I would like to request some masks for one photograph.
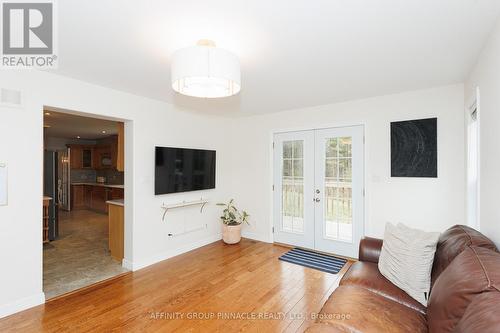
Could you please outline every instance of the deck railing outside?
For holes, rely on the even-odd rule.
[[[329,221],[336,221],[342,223],[351,223],[352,217],[352,192],[351,183],[344,183],[328,181],[327,180],[324,191],[325,191],[323,200],[325,205],[325,219]],[[284,179],[282,191],[283,199],[283,215],[293,217],[303,218],[304,206],[304,195],[303,191],[304,187],[302,182],[297,180],[290,180]]]

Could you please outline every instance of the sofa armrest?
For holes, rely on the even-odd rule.
[[[379,258],[383,242],[383,240],[375,238],[368,237],[364,237],[360,242],[359,249],[359,260],[362,261],[370,262],[374,263],[378,263]]]

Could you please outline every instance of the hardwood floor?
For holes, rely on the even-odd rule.
[[[238,245],[226,245],[220,241],[112,280],[0,320],[0,332],[170,332],[174,331],[205,332],[221,331],[226,332],[246,331],[253,332],[301,332],[311,323],[310,315],[319,311],[330,294],[337,286],[340,278],[352,263],[347,263],[338,275],[334,275],[277,260],[279,256],[289,249],[285,247],[244,239]]]

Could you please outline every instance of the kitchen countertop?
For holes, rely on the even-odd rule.
[[[124,199],[118,199],[114,200],[109,200],[105,202],[108,204],[120,206],[124,206]]]
[[[98,186],[112,188],[119,188],[124,189],[124,185],[110,184],[101,183],[91,182],[74,182],[70,184],[73,185],[85,185]]]

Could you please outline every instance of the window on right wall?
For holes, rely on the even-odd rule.
[[[477,88],[474,101],[466,111],[467,131],[467,224],[472,227],[478,230],[480,229],[479,211],[479,166],[480,161],[479,157],[480,151],[479,147],[480,137],[479,133],[480,129],[479,115],[479,88]]]

